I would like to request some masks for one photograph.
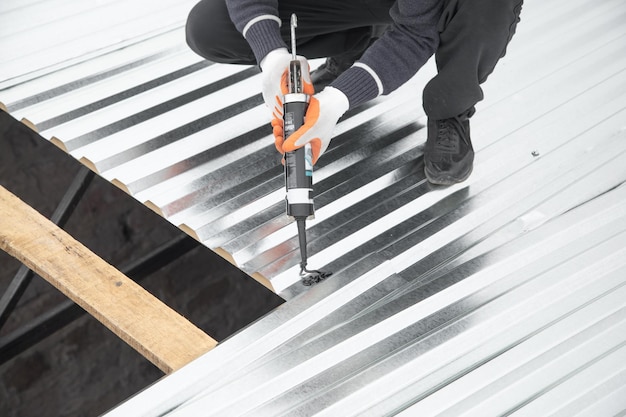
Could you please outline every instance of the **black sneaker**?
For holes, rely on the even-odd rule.
[[[320,92],[346,70],[351,67],[358,57],[328,57],[326,61],[310,74],[313,85],[316,92]]]
[[[426,145],[424,151],[425,173],[429,182],[440,185],[450,185],[464,181],[469,177],[473,169],[474,153],[470,138],[469,118],[466,114],[458,117],[440,120],[428,120],[428,129]]]

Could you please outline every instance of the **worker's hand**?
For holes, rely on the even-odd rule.
[[[288,52],[286,48],[281,48],[272,51],[266,55],[260,64],[262,72],[262,94],[266,105],[272,113],[272,118],[282,120],[283,114],[283,97],[288,91],[287,79],[290,61],[292,60],[292,55]],[[310,78],[308,61],[303,57],[297,56],[301,63],[301,67],[303,82],[303,93],[310,95],[314,94],[314,89]]]
[[[305,123],[283,142],[284,134],[282,120],[276,118],[272,122],[276,147],[281,153],[293,151],[303,146],[307,143],[311,143],[313,165],[325,151],[329,145],[333,130],[341,116],[349,109],[349,103],[348,99],[344,93],[337,89],[332,87],[327,87],[321,92],[311,97],[305,116]]]

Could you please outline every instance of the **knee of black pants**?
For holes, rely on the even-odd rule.
[[[507,46],[515,31],[523,0],[452,0],[447,3],[448,8],[440,23],[440,45],[436,53],[438,73],[424,88],[423,99],[424,108],[429,117],[440,118],[452,117],[468,110],[484,97],[480,86],[493,71],[499,59],[505,54]]]
[[[513,36],[520,18],[523,0],[448,0],[438,26],[440,33],[444,32],[451,26],[453,32],[462,33],[465,37],[467,33],[472,37],[477,36],[477,40],[486,43],[500,43],[503,39],[507,44]]]
[[[255,64],[256,60],[249,46],[241,34],[237,31],[228,14],[225,1],[221,0],[202,0],[191,9],[186,22],[186,42],[193,51],[204,58],[213,62],[224,63]]]
[[[516,30],[517,25],[520,20],[521,11],[523,4],[523,0],[478,0],[473,5],[473,20],[475,25],[481,26],[489,28],[481,32],[486,35],[485,42],[489,38],[496,38],[495,43],[503,41],[505,46],[510,42]],[[504,50],[500,56],[504,56]]]

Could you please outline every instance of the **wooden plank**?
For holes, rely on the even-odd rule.
[[[216,346],[217,342],[187,320],[91,251],[68,234],[0,185],[0,248],[44,278],[101,322],[123,340],[166,373],[173,372]]]

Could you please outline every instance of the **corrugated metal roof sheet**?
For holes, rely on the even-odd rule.
[[[431,186],[424,178],[421,161],[426,121],[417,93],[434,72],[432,61],[400,91],[354,110],[339,123],[336,137],[315,170],[316,220],[308,222],[310,265],[335,272],[329,280],[306,290],[299,282],[296,228],[284,214],[282,170],[258,91],[258,71],[252,67],[209,64],[185,48],[182,23],[193,2],[133,2],[139,9],[129,11],[128,2],[98,2],[115,20],[94,28],[69,23],[98,13],[70,7],[77,1],[48,1],[18,7],[5,2],[0,19],[27,23],[21,16],[65,4],[69,12],[32,29],[3,29],[2,48],[24,48],[26,35],[57,33],[56,28],[76,27],[93,48],[65,51],[66,37],[49,37],[57,61],[42,61],[41,48],[8,53],[0,64],[0,99],[14,116],[28,119],[44,136],[287,299],[287,303],[204,356],[115,409],[110,415],[269,415],[623,415],[626,408],[626,293],[626,70],[626,4],[619,0],[526,1],[517,33],[505,57],[484,87],[486,97],[472,121],[472,136],[477,153],[475,171],[467,182],[448,188]],[[151,5],[149,16],[138,11]]]

